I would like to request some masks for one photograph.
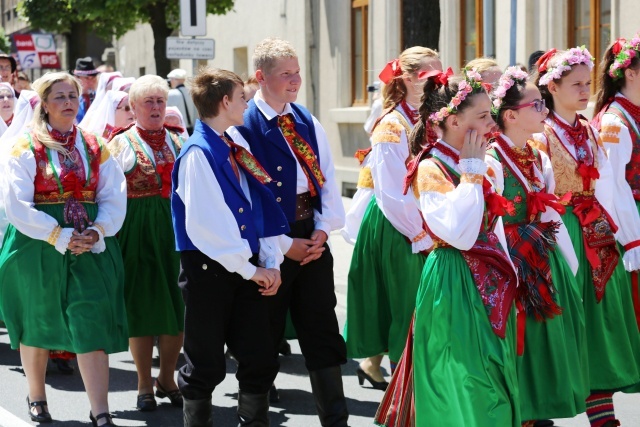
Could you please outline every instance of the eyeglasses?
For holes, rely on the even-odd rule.
[[[120,110],[124,109],[125,112],[129,112],[131,111],[131,107],[128,105],[121,107],[117,107],[116,110]]]
[[[12,68],[12,66],[10,65],[0,65],[0,70],[3,71],[10,71]]]
[[[6,95],[0,94],[0,100],[10,100],[14,99],[14,95],[10,94],[4,94]]]
[[[534,100],[528,103],[519,105],[518,106],[510,107],[509,109],[513,110],[517,110],[532,106],[534,106],[535,110],[538,112],[542,112],[544,109],[546,104],[544,99],[534,99]]]

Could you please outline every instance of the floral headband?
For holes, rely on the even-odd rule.
[[[500,78],[498,82],[498,86],[493,93],[494,96],[493,105],[495,111],[498,112],[502,104],[503,99],[506,95],[506,93],[514,84],[526,82],[528,78],[528,73],[516,66],[512,66],[507,68],[503,75]]]
[[[458,90],[456,94],[446,106],[441,108],[440,110],[429,115],[429,121],[436,124],[445,120],[448,116],[457,112],[457,108],[466,98],[472,92],[477,89],[484,88],[486,91],[486,87],[482,82],[481,76],[474,67],[473,69],[465,69],[464,74],[465,80],[461,81],[458,86]]]
[[[633,58],[637,56],[640,51],[640,34],[636,34],[632,40],[628,42],[626,39],[622,38],[617,39],[612,48],[615,58],[608,71],[609,76],[615,81],[623,77],[624,75],[624,70],[629,67]]]
[[[594,59],[584,45],[579,47],[572,48],[561,54],[558,60],[558,65],[549,68],[548,63],[551,58],[551,55],[546,55],[552,52],[553,55],[555,53],[555,49],[542,56],[537,63],[539,73],[546,72],[539,80],[539,85],[545,86],[553,80],[560,79],[565,72],[571,70],[572,66],[580,64],[586,64],[591,71],[594,65],[593,61]]]

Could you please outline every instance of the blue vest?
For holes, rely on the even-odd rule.
[[[245,173],[251,196],[251,203],[246,197],[235,174],[229,161],[230,149],[210,127],[197,120],[194,129],[194,133],[183,147],[175,163],[172,175],[172,195],[171,200],[173,225],[176,239],[176,246],[178,251],[191,250],[199,250],[191,241],[186,233],[185,222],[185,206],[182,200],[176,193],[181,159],[192,147],[197,146],[202,150],[222,190],[226,206],[212,206],[211,215],[211,221],[216,221],[216,209],[230,209],[234,217],[242,238],[249,242],[253,254],[259,253],[259,238],[281,235],[290,232],[286,219],[279,208],[271,192],[266,189],[264,185],[249,173]]]
[[[244,125],[236,128],[250,145],[252,154],[256,157],[273,179],[267,186],[275,196],[287,219],[291,223],[296,221],[295,215],[296,211],[297,164],[298,160],[292,153],[286,140],[282,134],[278,125],[278,116],[269,121],[260,111],[252,99],[244,115]],[[307,109],[297,104],[290,103],[294,115],[296,132],[309,144],[318,158],[319,165],[321,163],[313,118]],[[313,199],[313,206],[318,212],[322,213],[321,192],[318,190],[318,196]],[[309,172],[310,177],[317,189],[321,189],[313,174]],[[300,165],[306,169],[306,165]]]

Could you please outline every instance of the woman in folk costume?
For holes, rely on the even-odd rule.
[[[640,248],[632,248],[634,243],[640,239],[640,220],[628,221],[621,226],[613,203],[635,207],[631,192],[622,192],[616,180],[597,131],[577,112],[586,108],[590,93],[592,56],[584,47],[561,51],[551,50],[539,59],[536,83],[551,112],[545,123],[545,133],[534,135],[537,146],[544,148],[552,163],[555,181],[555,195],[569,199],[563,219],[572,241],[579,263],[576,279],[581,290],[585,312],[588,353],[589,378],[591,394],[587,399],[587,411],[592,427],[610,427],[620,425],[614,416],[612,393],[637,384],[640,380],[640,336],[635,318],[629,274],[624,270],[635,271],[640,265]],[[623,245],[632,245],[622,258],[619,254],[616,239]]]
[[[85,130],[101,136],[108,140],[117,131],[130,126],[135,121],[135,117],[129,103],[129,97],[128,93],[121,91],[112,91],[106,93],[96,110],[91,120],[80,126]]]
[[[413,342],[410,336],[398,369],[379,409],[376,422],[388,426],[407,425],[426,426],[435,420],[442,425],[473,427],[500,426],[520,427],[520,421],[516,364],[516,323],[514,305],[517,282],[515,270],[505,251],[506,245],[500,216],[505,214],[508,206],[506,199],[497,194],[485,174],[490,173],[485,162],[486,138],[495,124],[491,116],[491,102],[476,70],[464,70],[464,76],[449,77],[445,73],[430,78],[425,85],[419,120],[411,137],[411,152],[416,156],[409,164],[405,187],[411,184],[434,244],[425,264],[416,301]],[[439,140],[435,129],[436,125],[443,135]]]
[[[111,90],[115,79],[122,78],[122,74],[119,72],[111,72],[109,73],[101,73],[99,77],[98,84],[94,99],[79,125],[80,127],[85,128],[94,118],[98,109],[107,93],[107,92]]]
[[[129,102],[136,116],[136,122],[116,135],[109,143],[109,149],[127,177],[127,215],[121,231],[118,236],[125,264],[125,298],[129,325],[130,347],[138,374],[138,389],[137,408],[142,411],[154,411],[157,406],[153,393],[154,382],[151,375],[152,357],[155,336],[159,336],[160,373],[155,381],[156,396],[169,398],[173,406],[182,407],[182,397],[175,382],[174,373],[183,339],[184,321],[184,304],[178,285],[179,255],[176,251],[170,210],[171,175],[174,163],[183,143],[178,129],[164,125],[165,111],[168,89],[165,81],[158,76],[146,75],[136,80],[129,91]]]
[[[4,82],[0,82],[0,138],[10,125],[14,117],[14,113],[16,101],[15,96],[15,92],[12,86],[8,83]]]
[[[637,212],[640,212],[640,34],[636,34],[632,40],[619,39],[606,51],[599,75],[599,90],[595,110],[598,114],[592,123],[599,131],[608,155],[619,191],[625,193],[631,192],[637,209],[632,209],[630,205],[622,203],[613,205],[621,227],[627,227],[631,224],[637,224]],[[638,295],[638,274],[635,270],[632,274],[633,298],[637,320],[640,320],[640,299]],[[628,249],[640,242],[626,245]]]
[[[127,350],[127,325],[123,294],[124,273],[121,253],[115,236],[123,222],[126,208],[126,185],[123,173],[111,157],[102,140],[76,127],[74,123],[79,105],[80,83],[68,73],[47,73],[33,84],[42,101],[36,108],[31,129],[18,138],[11,150],[6,169],[7,178],[10,183],[4,195],[7,216],[10,222],[0,254],[0,307],[9,332],[12,348],[18,348],[29,387],[27,399],[30,417],[33,421],[50,422],[51,418],[46,401],[45,378],[47,359],[51,348],[77,353],[79,366],[91,405],[90,417],[94,426],[113,425],[108,406],[109,354]]]
[[[188,139],[189,135],[186,130],[186,124],[182,115],[182,114],[178,108],[173,106],[167,106],[166,108],[165,119],[164,124],[177,128],[181,128],[183,130],[180,134],[183,139]]]
[[[575,279],[578,263],[568,232],[560,217],[565,208],[553,193],[555,182],[550,160],[547,155],[531,147],[528,143],[534,133],[542,132],[548,111],[537,87],[528,81],[528,74],[516,66],[508,68],[499,81],[494,92],[494,113],[499,130],[489,147],[486,160],[494,175],[492,180],[514,210],[502,218],[510,256],[518,271],[520,287],[517,295],[518,319],[518,372],[521,418],[528,421],[522,425],[533,425],[536,420],[546,420],[550,418],[570,418],[585,411],[585,400],[589,394],[588,369],[584,312],[580,290]],[[553,425],[553,421],[547,421],[545,425]]]
[[[131,77],[115,77],[117,78],[113,79],[111,90],[116,91],[123,91],[128,93],[132,84],[135,82],[135,78]]]
[[[372,145],[368,163],[374,195],[364,215],[355,246],[348,278],[347,315],[345,334],[348,356],[356,358],[366,357],[356,371],[361,386],[366,378],[374,388],[385,390],[387,385],[380,370],[381,355],[388,351],[393,370],[402,353],[415,305],[415,297],[425,259],[422,253],[431,247],[432,242],[423,227],[423,220],[413,197],[402,194],[402,186],[409,154],[408,136],[417,120],[424,75],[434,70],[441,71],[441,63],[435,51],[422,47],[413,47],[404,51],[398,59],[390,62],[379,76],[385,84],[383,91],[383,112],[373,130],[371,139]]]

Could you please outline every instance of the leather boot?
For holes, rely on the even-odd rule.
[[[348,427],[347,421],[349,416],[343,389],[341,370],[340,366],[337,366],[309,372],[313,395],[316,402],[318,414],[322,427]]]
[[[269,427],[269,418],[268,414],[269,410],[269,393],[259,394],[251,394],[239,391],[238,398],[238,405],[237,414],[239,421],[239,427],[243,427],[247,426],[254,427]]]
[[[183,398],[184,427],[213,427],[211,398],[195,400]]]

